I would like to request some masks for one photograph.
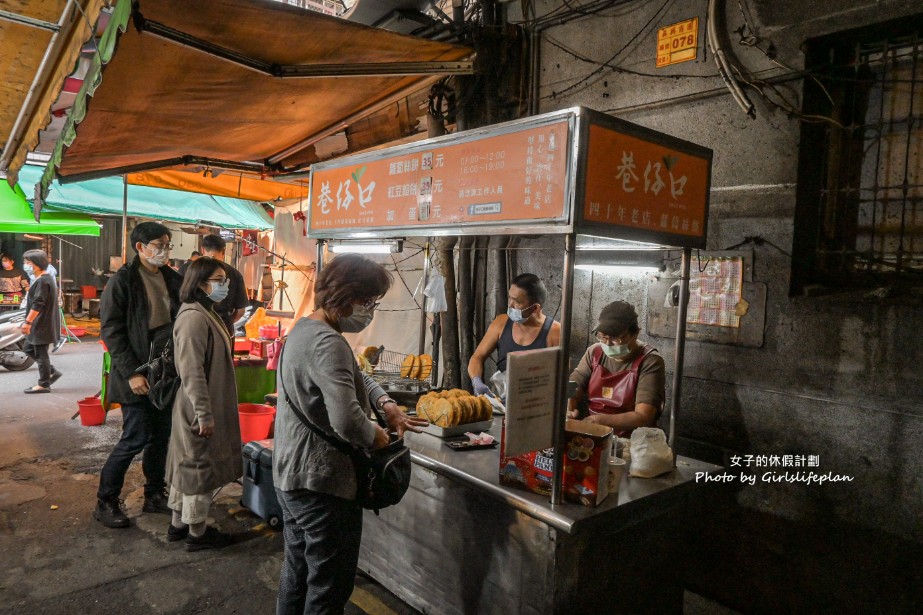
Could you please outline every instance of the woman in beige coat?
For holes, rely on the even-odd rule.
[[[170,486],[168,506],[174,511],[168,534],[169,541],[186,540],[186,551],[222,548],[231,543],[231,536],[205,525],[214,490],[240,478],[242,471],[236,385],[232,357],[232,342],[223,323],[211,308],[228,294],[228,280],[224,266],[215,259],[202,257],[189,265],[179,294],[182,302],[173,330],[175,365],[182,382],[173,405],[172,429],[167,462],[167,482]]]

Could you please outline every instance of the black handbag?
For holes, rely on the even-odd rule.
[[[377,515],[379,510],[399,503],[409,487],[412,466],[410,452],[402,439],[391,433],[392,440],[388,446],[379,449],[369,450],[354,446],[327,434],[311,422],[293,402],[285,390],[284,378],[280,380],[287,405],[312,432],[338,450],[349,456],[353,464],[357,485],[356,501],[361,507],[374,511]],[[388,428],[386,423],[374,404],[370,404],[377,421],[384,428]],[[282,373],[282,363],[280,358],[279,373]]]
[[[177,394],[182,383],[181,378],[176,370],[174,342],[172,334],[158,357],[152,359],[145,365],[149,387],[148,398],[154,407],[162,411],[171,411]],[[205,370],[208,375],[211,362],[211,348],[213,337],[211,329],[209,326],[205,360]]]

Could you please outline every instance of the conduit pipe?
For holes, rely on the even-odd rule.
[[[730,64],[722,47],[718,36],[716,23],[717,9],[717,0],[709,0],[707,8],[707,24],[706,31],[708,43],[710,47],[721,77],[734,99],[745,113],[752,119],[756,118],[755,107],[732,74]]]

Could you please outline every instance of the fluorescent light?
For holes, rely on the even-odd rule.
[[[371,254],[382,254],[391,253],[392,251],[390,246],[381,244],[377,245],[362,244],[352,245],[339,245],[331,246],[331,251],[335,253],[348,253]]]
[[[575,266],[575,269],[603,273],[625,275],[647,273],[654,273],[660,271],[658,267],[623,265],[594,265],[583,264]]]
[[[384,240],[329,240],[329,246],[330,250],[335,253],[381,254],[396,253],[402,252],[403,240],[398,239],[394,240],[388,239]]]

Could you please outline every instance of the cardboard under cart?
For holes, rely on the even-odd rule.
[[[319,240],[383,240],[412,236],[423,237],[504,234],[559,234],[564,236],[561,348],[569,348],[577,234],[634,241],[684,250],[669,435],[673,445],[679,406],[691,248],[705,248],[712,150],[583,108],[575,108],[314,165],[311,173],[309,237]],[[682,612],[683,589],[676,566],[681,545],[676,532],[704,500],[694,473],[719,471],[719,467],[678,456],[673,471],[654,479],[624,478],[618,496],[608,498],[595,508],[562,502],[562,461],[567,382],[570,371],[563,352],[555,353],[557,380],[553,418],[554,471],[550,498],[500,485],[498,449],[454,452],[428,433],[407,435],[415,466],[410,488],[400,505],[366,516],[359,567],[420,611],[435,613],[597,613]],[[499,439],[502,423],[495,419],[490,432]]]

